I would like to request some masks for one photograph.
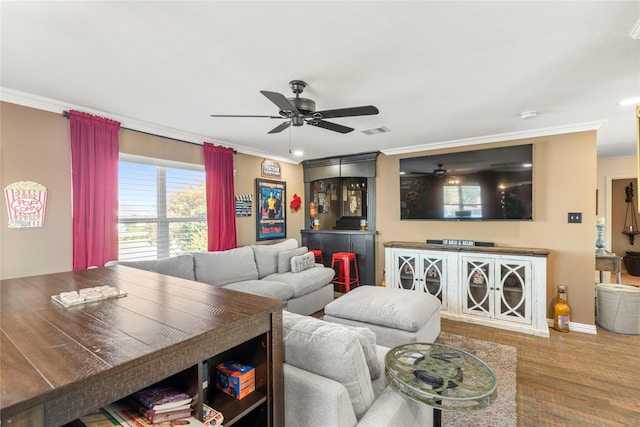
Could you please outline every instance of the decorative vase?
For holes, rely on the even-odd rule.
[[[605,251],[606,243],[604,239],[604,233],[605,225],[603,224],[596,224],[597,234],[597,239],[595,243],[596,250],[596,254],[602,255],[606,254],[606,249]]]

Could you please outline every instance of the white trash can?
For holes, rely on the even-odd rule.
[[[596,284],[597,300],[597,323],[603,328],[617,333],[630,334],[640,334],[640,288],[633,286],[617,284]]]

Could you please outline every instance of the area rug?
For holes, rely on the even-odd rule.
[[[495,402],[485,409],[469,412],[442,411],[442,427],[517,427],[516,400],[516,379],[517,351],[515,347],[477,339],[441,332],[436,342],[442,344],[462,349],[478,357],[489,365],[497,376],[498,394]]]

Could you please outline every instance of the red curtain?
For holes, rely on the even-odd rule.
[[[73,270],[79,270],[94,266],[102,266],[108,261],[118,259],[118,165],[119,143],[118,133],[120,128],[119,122],[76,111],[69,111],[70,127],[73,204]]]
[[[233,149],[222,147],[204,142],[204,158],[206,177],[207,220],[208,230],[208,251],[218,251],[230,249],[237,247],[235,212]]]

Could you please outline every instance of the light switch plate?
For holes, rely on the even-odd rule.
[[[582,213],[580,212],[573,212],[568,213],[568,223],[582,223]]]

